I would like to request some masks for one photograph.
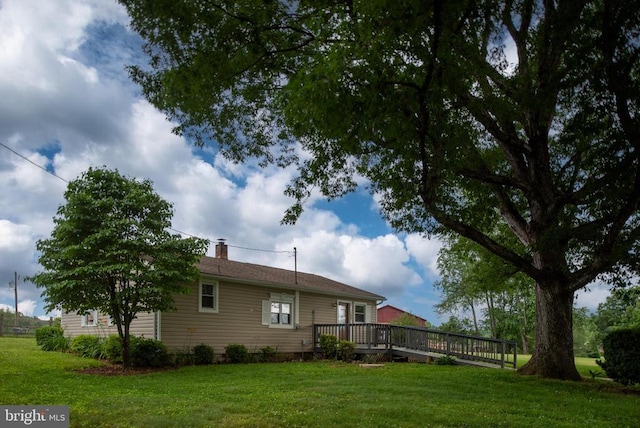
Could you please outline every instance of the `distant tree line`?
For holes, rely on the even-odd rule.
[[[520,352],[529,353],[532,348],[535,329],[535,285],[532,280],[513,270],[499,259],[476,244],[461,237],[450,236],[440,253],[439,264],[442,279],[434,285],[441,293],[441,302],[435,306],[438,315],[449,316],[448,320],[437,327],[442,330],[466,334],[486,336],[518,342]],[[602,340],[607,333],[617,328],[640,327],[640,286],[635,285],[622,288],[614,288],[604,302],[598,305],[597,312],[592,314],[586,307],[573,307],[573,348],[576,356],[599,356]]]
[[[32,316],[28,316],[18,312],[18,316],[17,327],[21,329],[21,331],[27,331],[32,332],[39,327],[50,324],[48,320],[42,320],[37,317]],[[0,335],[5,334],[13,334],[15,325],[15,312],[0,307]]]

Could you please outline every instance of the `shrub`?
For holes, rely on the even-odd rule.
[[[592,351],[587,354],[587,357],[592,358],[600,358],[601,356],[600,352],[596,350]]]
[[[43,326],[35,330],[35,336],[37,345],[43,346],[44,342],[50,338],[56,336],[63,337],[64,333],[61,327],[57,326]]]
[[[131,339],[131,352],[130,350],[131,365],[138,367],[163,367],[169,364],[169,355],[166,346],[160,341],[152,339],[133,337]]]
[[[71,350],[77,354],[82,357],[96,358],[100,358],[102,355],[102,341],[100,337],[92,335],[79,335],[74,337],[71,343]]]
[[[449,356],[443,356],[436,359],[435,362],[436,365],[454,365],[456,364],[455,360],[456,361],[455,357]]]
[[[263,362],[271,362],[275,361],[277,350],[269,346],[267,346],[260,349],[261,354],[260,354],[262,363]]]
[[[172,354],[171,359],[171,364],[178,367],[195,365],[195,355],[191,353],[187,352],[180,352]]]
[[[249,356],[247,348],[241,344],[230,344],[225,347],[225,352],[227,360],[231,363],[244,363],[248,362]]]
[[[114,363],[122,363],[122,344],[119,335],[109,335],[106,339],[102,345],[102,354],[109,362]]]
[[[615,330],[607,334],[603,340],[603,345],[605,361],[597,360],[596,363],[604,369],[608,377],[621,384],[626,385],[640,384],[640,328],[634,328],[632,329],[623,329]]]
[[[338,338],[335,336],[322,334],[319,339],[319,345],[325,359],[332,359],[336,358],[337,352],[338,342]]]
[[[353,342],[347,340],[343,340],[338,343],[337,348],[337,352],[340,359],[346,362],[351,362],[354,358],[355,354],[356,344]]]
[[[44,340],[40,348],[45,351],[56,351],[65,352],[70,349],[70,339],[66,337],[62,336],[53,335],[45,339]]]
[[[196,365],[208,365],[213,364],[214,360],[214,349],[210,346],[203,343],[195,346],[194,345],[193,352],[194,355],[193,360]]]

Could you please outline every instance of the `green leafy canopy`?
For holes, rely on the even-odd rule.
[[[186,284],[196,280],[200,275],[195,263],[205,254],[208,244],[206,240],[191,238],[184,239],[167,231],[171,224],[172,206],[154,192],[150,180],[138,181],[121,176],[117,171],[90,167],[80,178],[70,182],[64,196],[67,203],[60,206],[54,219],[54,228],[49,239],[38,240],[39,261],[45,270],[30,278],[36,285],[42,288],[47,310],[61,308],[69,312],[76,311],[80,313],[96,309],[111,316],[113,321],[120,325],[133,319],[137,313],[173,309],[172,293],[187,293]]]

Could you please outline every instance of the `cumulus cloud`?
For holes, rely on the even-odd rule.
[[[37,303],[35,300],[27,299],[29,300],[18,301],[18,309],[19,313],[25,316],[34,316],[35,310],[36,312]],[[15,313],[15,307],[11,305],[0,303],[0,309],[10,312]]]
[[[122,10],[114,4],[109,7],[97,5],[106,2],[85,2],[71,1],[41,2],[33,0],[5,0],[0,11],[0,87],[0,138],[18,137],[21,147],[36,148],[56,140],[65,144],[84,143],[71,137],[78,137],[82,140],[104,139],[119,127],[119,113],[124,105],[123,91],[116,85],[101,80],[96,68],[74,59],[85,40],[87,25],[99,16],[101,20],[114,23],[125,16]],[[104,106],[114,106],[106,110]]]
[[[422,268],[426,274],[432,277],[438,277],[439,275],[437,264],[438,253],[442,247],[442,243],[436,238],[428,238],[419,234],[409,234],[405,239],[407,248],[409,253]]]

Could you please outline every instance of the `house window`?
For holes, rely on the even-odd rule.
[[[270,319],[271,324],[291,325],[291,310],[292,304],[283,302],[271,302],[271,312]]]
[[[218,313],[218,283],[214,281],[200,282],[199,297],[199,312],[211,312]]]
[[[354,306],[354,319],[356,323],[365,323],[366,321],[366,304],[355,303]]]
[[[294,309],[295,299],[293,295],[289,295],[282,293],[270,293],[270,299],[262,301],[262,325],[268,326],[271,328],[294,328]]]
[[[100,324],[105,324],[106,322],[106,326],[109,327],[113,326],[114,324],[112,317],[109,315],[104,315],[100,321],[99,319]]]
[[[87,311],[82,317],[81,315],[81,327],[90,327],[103,326],[110,327],[114,325],[112,318],[108,315],[102,314],[96,310]]]
[[[94,327],[98,325],[98,312],[97,310],[93,310],[91,311],[87,311],[81,318],[81,326],[84,327]]]

